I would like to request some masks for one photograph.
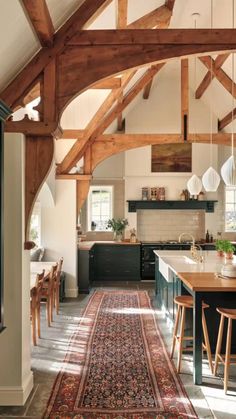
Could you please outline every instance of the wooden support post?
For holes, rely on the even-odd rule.
[[[56,60],[54,59],[45,67],[44,71],[43,90],[43,98],[42,96],[41,100],[43,103],[44,122],[46,123],[54,121],[56,116],[56,111],[55,107],[56,99]]]
[[[189,103],[189,66],[188,59],[185,59],[181,60],[181,132],[185,141],[187,141],[188,133],[188,125]]]
[[[1,184],[0,197],[0,333],[4,329],[4,325],[3,298],[3,294],[4,272],[4,125],[5,121],[12,113],[10,108],[8,108],[0,99],[0,180]]]
[[[87,198],[89,190],[90,184],[90,180],[77,180],[76,183],[76,197],[77,211],[76,209],[77,219],[78,219],[79,214],[82,207],[84,203]]]
[[[54,147],[54,141],[52,136],[47,136],[43,137],[27,135],[26,137],[25,160],[25,238],[26,242],[25,244],[25,248],[28,248],[27,242],[29,237],[29,233],[30,221],[32,211],[35,201],[43,183],[51,167],[53,157]]]

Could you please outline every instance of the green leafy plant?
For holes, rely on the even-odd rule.
[[[220,252],[221,250],[223,253],[223,244],[224,240],[221,240],[217,239],[215,244],[216,250]]]
[[[128,220],[126,219],[116,218],[118,219],[113,218],[108,220],[106,228],[108,229],[112,229],[114,232],[119,233],[123,233],[123,232],[125,228],[128,224]]]
[[[222,249],[220,249],[226,253],[233,253],[235,250],[235,248],[229,240],[222,240]]]

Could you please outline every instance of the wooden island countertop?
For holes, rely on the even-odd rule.
[[[218,277],[215,273],[205,272],[194,273],[182,272],[178,272],[178,276],[183,282],[187,287],[193,291],[216,292],[222,291],[227,292],[236,291],[236,278],[231,278],[225,279]]]
[[[236,294],[236,278],[223,278],[219,276],[221,271],[222,267],[226,262],[236,264],[236,256],[234,256],[232,261],[226,261],[224,257],[218,256],[216,251],[203,251],[199,256],[203,256],[203,262],[194,259],[190,251],[173,251],[155,250],[156,260],[156,294],[159,301],[160,307],[164,306],[165,312],[169,311],[169,315],[176,317],[176,308],[174,302],[175,295],[192,295],[193,299],[193,316],[192,320],[193,338],[193,382],[196,384],[202,384],[202,344],[203,340],[202,321],[202,302],[204,301],[209,305],[206,314],[207,321],[210,325],[209,336],[211,348],[214,352],[217,342],[217,337],[219,326],[219,316],[216,310],[218,307],[235,308]],[[236,349],[236,338],[232,338],[232,348]],[[236,333],[232,335],[236,336]]]
[[[226,262],[225,258],[218,256],[216,251],[203,251],[204,262],[196,261],[192,256],[190,251],[163,251],[155,250],[154,253],[175,273],[190,290],[201,292],[228,292],[232,291],[236,292],[236,278],[222,278],[216,274],[220,274],[222,266],[226,263],[231,263],[236,264],[236,256],[233,257],[232,261],[229,260]]]

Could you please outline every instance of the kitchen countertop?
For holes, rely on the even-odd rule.
[[[220,273],[222,266],[225,262],[225,258],[217,255],[217,252],[213,251],[203,251],[204,262],[202,263],[198,262],[193,259],[190,251],[163,251],[155,250],[154,252],[170,269],[173,272],[179,277],[188,288],[194,291],[236,291],[236,278],[223,279],[216,276],[215,273]],[[236,256],[234,256],[232,260],[227,263],[236,263]]]
[[[82,241],[78,243],[78,249],[81,250],[89,250],[96,244],[102,244],[107,245],[105,244],[114,245],[140,245],[140,243],[138,240],[136,243],[132,243],[128,241],[116,242],[118,241]]]

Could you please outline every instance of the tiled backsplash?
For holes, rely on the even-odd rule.
[[[139,210],[137,213],[137,231],[139,240],[146,241],[169,240],[177,240],[180,234],[184,232],[192,234],[197,239],[205,238],[205,212],[202,210],[185,210],[187,211],[179,210]]]

